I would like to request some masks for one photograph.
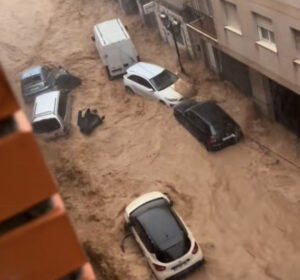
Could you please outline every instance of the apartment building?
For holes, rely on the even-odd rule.
[[[282,123],[299,134],[300,104],[300,59],[300,2],[296,0],[211,0],[219,50],[221,60],[220,65],[222,73],[237,84],[239,80],[250,85],[249,91],[259,108],[268,116]]]
[[[300,130],[299,124],[300,116],[300,62],[299,58],[300,52],[300,2],[296,0],[250,0],[246,1],[240,0],[188,0],[183,4],[198,18],[186,23],[192,45],[190,52],[193,57],[200,57],[205,61],[208,67],[220,74],[224,78],[231,81],[243,92],[252,97],[259,109],[267,116],[280,122],[298,134]]]
[[[300,0],[294,0],[165,0],[136,0],[140,5],[141,12],[147,6],[152,7],[150,13],[155,13],[157,25],[164,41],[174,46],[173,37],[162,18],[162,14],[176,21],[178,25],[176,36],[179,47],[188,51],[193,59],[202,59],[209,68],[225,79],[230,81],[245,94],[252,97],[256,105],[264,115],[283,124],[300,135],[300,22]]]

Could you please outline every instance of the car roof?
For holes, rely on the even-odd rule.
[[[187,111],[191,111],[193,112],[207,123],[209,124],[213,124],[218,123],[225,121],[232,121],[231,117],[220,107],[213,101],[208,101],[201,103],[197,103],[189,108]]]
[[[127,73],[131,75],[135,74],[136,75],[141,76],[149,80],[161,73],[161,72],[165,70],[165,69],[157,65],[149,63],[141,62],[139,62],[135,64],[127,69]]]
[[[43,66],[42,68],[42,66],[35,66],[33,67],[32,67],[24,71],[22,75],[22,79],[26,79],[26,78],[37,75],[41,75],[42,71]]]
[[[34,118],[37,118],[42,116],[51,114],[55,114],[56,109],[59,96],[60,92],[58,91],[51,91],[53,92],[48,92],[43,94],[36,97],[34,107]]]
[[[144,229],[147,234],[149,238],[160,250],[164,250],[171,247],[184,239],[184,232],[174,215],[168,203],[162,198],[160,198],[149,202],[143,205],[133,212],[131,215],[137,219]]]
[[[120,41],[126,40],[130,39],[130,37],[122,23],[120,19],[114,19],[99,23],[94,27],[97,31],[100,36],[100,40],[102,41],[102,45],[108,45],[116,43]]]

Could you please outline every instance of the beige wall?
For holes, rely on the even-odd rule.
[[[217,32],[218,40],[221,49],[232,56],[245,63],[251,67],[300,94],[300,66],[296,66],[293,62],[294,58],[299,58],[295,47],[295,43],[293,35],[291,31],[291,27],[300,30],[300,8],[300,0],[283,0],[279,1],[273,0],[227,0],[237,5],[238,15],[241,27],[242,36],[228,30],[224,29],[227,21],[222,0],[211,0],[214,11],[214,18]],[[272,19],[277,49],[277,54],[260,46],[255,43],[259,38],[256,22],[253,13],[256,13]],[[288,1],[291,6],[287,6]]]

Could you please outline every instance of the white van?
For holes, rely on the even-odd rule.
[[[70,127],[71,111],[71,96],[69,92],[63,91],[52,91],[43,94],[36,97],[34,104],[32,122],[33,131],[37,134],[47,139],[52,139],[64,135],[68,133]]]
[[[126,69],[130,66],[134,64],[139,61],[138,55],[128,33],[120,20],[121,19],[114,19],[95,25],[93,30],[94,34],[93,39],[101,59],[106,69],[109,79],[119,77],[123,74],[126,73]]]

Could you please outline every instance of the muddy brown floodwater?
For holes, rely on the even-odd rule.
[[[57,180],[69,214],[79,238],[92,262],[100,279],[154,279],[145,261],[132,239],[126,239],[124,254],[120,247],[124,235],[123,220],[123,211],[126,204],[139,195],[149,191],[158,190],[169,193],[175,202],[174,206],[186,222],[203,248],[207,261],[206,265],[185,279],[221,280],[298,280],[300,276],[300,178],[299,169],[282,158],[283,157],[300,166],[300,151],[298,139],[278,124],[273,124],[259,116],[250,100],[228,83],[220,80],[207,71],[200,62],[192,62],[184,58],[185,67],[191,75],[199,99],[213,98],[240,123],[248,137],[241,143],[217,153],[209,153],[183,128],[175,121],[170,110],[159,104],[136,96],[130,96],[125,93],[121,81],[108,81],[91,39],[93,24],[119,16],[127,26],[142,60],[160,64],[174,71],[178,71],[174,50],[162,42],[158,33],[145,27],[137,16],[126,16],[122,14],[116,2],[111,0],[9,0],[0,0],[0,58],[10,81],[26,112],[30,115],[30,109],[24,106],[20,97],[19,79],[22,71],[32,65],[50,62],[63,65],[83,80],[82,86],[74,91],[73,113],[71,134],[66,138],[51,142],[39,142],[46,160]],[[79,133],[76,123],[77,111],[88,107],[94,108],[106,116],[104,125],[96,129],[92,135],[87,137]],[[272,150],[267,150],[250,139],[260,142]]]

